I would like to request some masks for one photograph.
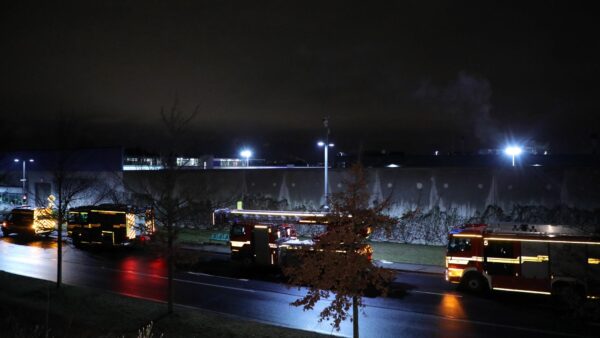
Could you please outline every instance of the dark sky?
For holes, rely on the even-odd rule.
[[[176,99],[182,111],[191,112],[198,106],[199,115],[190,125],[188,139],[198,153],[212,153],[222,156],[234,155],[243,144],[254,148],[259,157],[311,158],[320,154],[314,143],[323,133],[321,118],[328,115],[337,149],[351,152],[363,149],[429,153],[436,149],[444,151],[502,146],[510,138],[548,143],[554,151],[588,151],[600,120],[596,99],[600,97],[598,79],[600,74],[599,17],[588,2],[566,1],[433,2],[419,1],[284,1],[81,1],[53,3],[18,1],[1,4],[0,103],[1,133],[10,135],[6,144],[23,147],[46,146],[59,135],[49,127],[58,114],[75,116],[91,144],[154,147],[160,138],[159,114],[161,107],[170,108]]]

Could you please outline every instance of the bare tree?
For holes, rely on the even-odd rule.
[[[384,214],[389,202],[389,198],[378,204],[370,205],[364,169],[356,164],[351,170],[350,175],[344,181],[345,191],[333,194],[331,198],[331,212],[326,219],[328,231],[320,236],[316,242],[313,250],[299,250],[297,263],[283,268],[291,283],[298,285],[308,285],[308,290],[305,296],[293,302],[293,306],[301,306],[306,310],[313,309],[319,300],[332,298],[331,302],[319,314],[319,321],[333,320],[332,325],[336,331],[340,329],[341,322],[350,317],[349,311],[352,307],[351,321],[352,319],[354,337],[359,337],[359,308],[364,306],[362,298],[366,290],[373,288],[386,295],[387,285],[391,280],[393,274],[388,270],[375,266],[371,259],[372,249],[368,244],[366,235],[375,229],[391,229],[396,220]]]
[[[73,119],[62,114],[57,117],[58,129],[58,148],[53,170],[53,180],[55,193],[57,194],[55,203],[56,207],[56,211],[55,215],[58,227],[57,232],[58,236],[57,241],[57,276],[56,285],[59,289],[62,284],[62,264],[63,242],[63,229],[67,219],[67,213],[72,204],[78,200],[88,197],[94,192],[97,181],[93,176],[76,171],[77,167],[74,163],[85,160],[78,157],[76,152],[69,143],[73,136],[72,130],[76,130],[75,123]]]
[[[181,223],[187,219],[193,204],[193,190],[183,182],[184,174],[182,170],[186,165],[185,160],[178,160],[177,152],[181,151],[189,124],[198,114],[198,106],[192,113],[186,113],[179,109],[177,101],[176,100],[170,110],[161,109],[160,116],[165,134],[163,148],[160,153],[159,160],[163,167],[161,171],[149,173],[145,178],[138,182],[128,184],[127,189],[137,195],[144,197],[146,203],[150,204],[154,211],[156,221],[159,226],[158,237],[166,242],[163,247],[167,259],[168,287],[167,293],[168,301],[168,313],[172,314],[173,310],[174,245]],[[161,232],[165,236],[160,236]]]

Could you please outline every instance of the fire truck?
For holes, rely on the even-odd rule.
[[[32,236],[35,235],[44,235],[48,236],[51,232],[55,231],[57,227],[57,223],[55,218],[53,215],[53,209],[49,207],[45,208],[39,208],[19,207],[13,209],[2,223],[2,232],[5,237],[13,233]]]
[[[155,231],[155,227],[153,213],[151,209],[138,209],[130,206],[118,204],[102,204],[95,206],[82,206],[69,209],[68,213],[67,234],[71,238],[75,246],[100,244],[110,246],[124,246],[132,244],[137,241],[142,242],[148,240]]]
[[[293,260],[296,250],[311,250],[322,235],[328,231],[327,222],[327,213],[319,212],[285,211],[226,209],[218,209],[213,212],[213,225],[220,226],[226,225],[230,227],[230,247],[232,260],[242,261],[244,265],[273,266],[280,266]],[[313,227],[315,234],[313,238],[303,240],[298,238],[296,229],[297,225],[308,225]],[[371,258],[373,250],[368,244],[359,250]],[[367,226],[364,234],[365,238],[370,234],[371,228]]]
[[[460,285],[463,289],[474,292],[494,290],[550,295],[554,295],[558,298],[573,297],[579,299],[600,297],[600,238],[588,235],[571,227],[553,225],[504,224],[468,224],[449,232],[446,258],[446,280]]]
[[[283,258],[282,249],[292,247],[296,249],[302,247],[311,247],[315,244],[312,239],[304,240],[297,239],[296,224],[308,224],[316,226],[324,226],[327,213],[315,212],[304,212],[257,210],[223,209],[218,209],[213,212],[213,226],[230,226],[230,238],[229,242],[232,260],[240,261],[247,265],[254,264],[260,266],[279,266]]]

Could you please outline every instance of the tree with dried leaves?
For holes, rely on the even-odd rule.
[[[346,190],[332,195],[330,199],[330,212],[326,219],[328,230],[316,239],[314,247],[304,250],[298,250],[296,263],[283,267],[284,273],[292,284],[300,286],[309,286],[306,295],[291,304],[295,306],[302,306],[304,310],[312,310],[321,299],[331,301],[319,314],[319,321],[332,321],[333,328],[339,331],[341,323],[350,317],[353,323],[353,337],[359,337],[359,308],[364,307],[362,298],[367,290],[374,288],[386,296],[387,287],[393,276],[391,271],[375,266],[371,259],[372,250],[367,241],[367,235],[378,228],[389,232],[397,220],[385,214],[389,203],[389,199],[370,205],[365,172],[361,166],[355,165],[343,182]],[[352,307],[352,314],[348,313]]]

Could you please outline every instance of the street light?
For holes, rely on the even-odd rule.
[[[324,188],[325,204],[325,208],[328,208],[328,151],[329,147],[334,147],[333,143],[324,142],[320,140],[317,144],[317,145],[324,148]]]
[[[22,162],[22,180],[21,178],[22,186],[22,197],[23,205],[24,205],[28,202],[26,184],[27,179],[26,178],[26,163],[28,162],[33,163],[34,159],[25,160],[21,160],[15,157],[14,161],[15,163]]]
[[[252,151],[247,149],[245,149],[240,152],[241,157],[245,158],[246,160],[246,166],[249,167],[249,159],[252,155]]]
[[[518,146],[509,146],[504,149],[505,154],[512,157],[512,165],[514,168],[515,164],[515,157],[520,155],[522,152],[522,148]]]

